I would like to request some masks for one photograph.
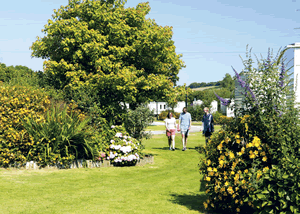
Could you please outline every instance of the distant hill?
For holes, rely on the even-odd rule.
[[[221,85],[221,82],[223,81],[218,81],[216,82],[209,82],[207,83],[203,82],[199,83],[195,82],[192,83],[187,87],[192,88],[197,88],[204,87],[217,86]]]
[[[202,87],[194,88],[190,88],[194,91],[202,91],[207,89],[211,89],[216,88],[214,89],[221,88],[220,86],[208,86],[206,87]]]

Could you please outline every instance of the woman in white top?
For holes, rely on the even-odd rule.
[[[176,127],[176,120],[173,116],[172,118],[172,113],[170,112],[168,112],[167,118],[165,120],[166,131],[166,135],[168,138],[169,150],[171,150],[175,151],[175,143]],[[171,146],[171,141],[172,143],[172,149]]]

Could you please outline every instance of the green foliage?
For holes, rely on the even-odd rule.
[[[88,158],[92,158],[94,154],[91,142],[92,133],[86,126],[89,121],[88,118],[83,119],[84,115],[74,111],[74,109],[68,110],[67,106],[65,106],[61,109],[56,106],[52,106],[50,110],[47,111],[44,120],[38,121],[34,118],[28,117],[23,120],[23,125],[31,140],[32,144],[27,157],[27,161],[36,161],[40,166],[53,165],[58,163],[63,164],[70,163],[73,159]]]
[[[202,110],[205,107],[209,107],[212,101],[216,100],[218,102],[218,106],[220,106],[220,101],[216,98],[214,93],[217,93],[219,96],[227,98],[233,97],[232,96],[233,93],[227,88],[221,88],[219,89],[208,89],[201,91],[191,91],[188,95],[188,103],[192,103],[194,100],[194,99],[203,101],[203,106]],[[184,97],[180,97],[182,98],[178,100],[185,101],[185,99]]]
[[[204,113],[203,108],[204,110],[204,105],[196,105],[194,106],[188,106],[187,110],[191,115],[193,121],[202,121],[202,120]],[[209,105],[208,107],[210,107]],[[206,105],[205,106],[206,108]]]
[[[65,90],[67,96],[80,91],[86,91],[103,111],[103,115],[109,122],[113,123],[120,118],[124,118],[125,113],[123,105],[126,101],[134,109],[139,104],[151,100],[164,99],[168,100],[174,98],[170,96],[175,92],[174,86],[178,78],[178,72],[184,65],[180,55],[176,54],[174,43],[172,39],[172,27],[163,27],[156,24],[154,20],[145,17],[150,11],[149,3],[140,3],[134,8],[124,8],[124,1],[96,1],[88,0],[84,1],[70,0],[68,5],[54,11],[52,18],[42,31],[47,35],[36,40],[31,47],[33,57],[41,57],[48,60],[44,62],[46,81],[55,88]]]
[[[207,83],[203,82],[199,83],[195,82],[192,83],[187,87],[192,88],[207,87],[212,86],[219,86],[221,83],[221,81],[216,81],[218,82],[211,82]]]
[[[161,120],[165,120],[167,118],[168,112],[172,112],[173,118],[174,116],[177,120],[179,117],[180,113],[175,112],[174,110],[169,110],[171,111],[165,110],[167,111],[162,111],[159,115],[159,119]]]
[[[147,106],[143,105],[139,105],[135,110],[129,110],[124,124],[125,124],[126,131],[128,132],[130,136],[136,139],[141,142],[144,138],[148,139],[152,136],[149,133],[145,132],[146,128],[154,121],[153,111],[150,110]]]
[[[299,122],[299,112],[294,106],[294,101],[290,99],[291,95],[289,84],[288,70],[285,70],[283,55],[284,51],[275,58],[269,53],[268,58],[258,61],[258,68],[253,68],[251,56],[247,54],[248,59],[243,61],[245,66],[244,74],[248,79],[244,83],[236,71],[237,79],[245,90],[245,99],[240,108],[235,110],[235,118],[223,120],[227,121],[222,130],[214,134],[203,151],[207,159],[200,164],[200,169],[204,176],[208,200],[203,205],[209,209],[233,213],[237,212],[246,213],[299,213],[299,167],[300,147],[298,137],[300,133]]]
[[[212,113],[215,125],[216,124],[221,124],[221,118],[223,115],[223,114],[217,111],[213,113]]]
[[[37,73],[25,66],[17,65],[19,66],[9,66],[7,67],[4,63],[0,63],[0,81],[6,84],[15,85],[30,86],[35,87],[39,87],[39,79]]]
[[[231,92],[235,89],[235,82],[233,78],[232,78],[230,74],[226,73],[225,77],[223,79],[220,83],[220,86],[227,89]]]

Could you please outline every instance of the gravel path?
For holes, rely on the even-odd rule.
[[[192,124],[190,132],[199,132],[200,130],[201,127],[202,129],[202,126],[193,126]],[[158,134],[164,134],[166,133],[165,129],[164,131],[150,131],[151,133],[155,135]],[[154,122],[150,125],[165,125],[165,123],[161,122]],[[178,131],[177,133],[179,133]]]

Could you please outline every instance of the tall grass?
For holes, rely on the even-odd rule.
[[[86,129],[89,119],[81,119],[80,114],[72,110],[70,112],[65,105],[62,109],[57,106],[52,106],[51,109],[46,112],[45,118],[41,121],[36,120],[36,118],[28,117],[23,120],[23,125],[33,142],[33,146],[28,155],[30,161],[30,154],[35,154],[31,157],[37,157],[39,162],[43,165],[58,161],[63,162],[62,160],[69,160],[81,158],[89,158],[93,157],[94,153],[93,149],[88,140],[92,137],[92,132]]]

